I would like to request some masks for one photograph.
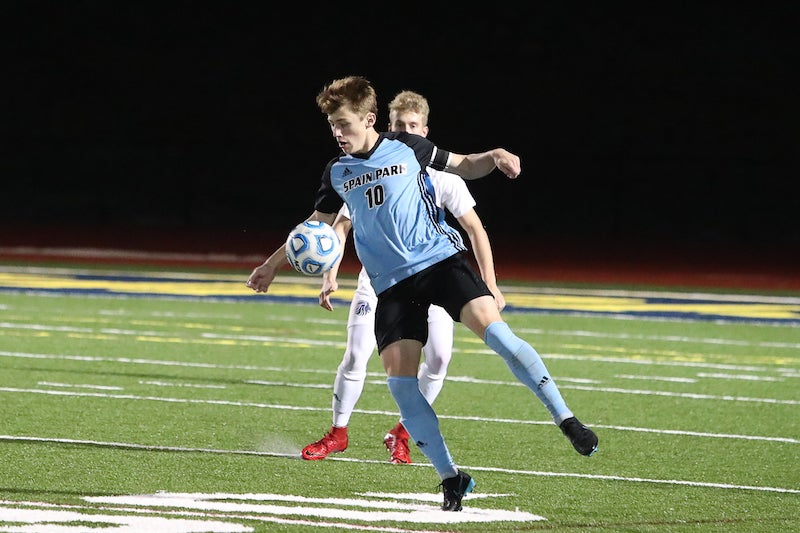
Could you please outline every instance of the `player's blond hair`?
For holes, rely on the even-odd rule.
[[[388,109],[390,114],[394,112],[398,114],[406,112],[414,112],[419,114],[422,118],[423,126],[427,125],[430,108],[427,99],[420,94],[409,90],[404,90],[396,95],[393,100],[389,103]]]
[[[322,89],[315,99],[320,110],[326,115],[330,115],[338,111],[341,107],[346,106],[351,111],[362,117],[371,112],[377,116],[377,99],[376,92],[369,81],[361,76],[348,76],[333,81]]]

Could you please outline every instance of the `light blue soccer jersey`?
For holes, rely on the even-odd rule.
[[[353,227],[354,243],[359,259],[366,270],[375,290],[379,294],[399,282],[457,253],[466,249],[460,233],[445,222],[445,212],[436,198],[436,191],[426,168],[429,164],[435,170],[444,170],[449,153],[436,148],[431,141],[416,135],[400,132],[396,133],[382,133],[372,151],[362,156],[341,154],[326,167],[315,206],[318,211],[328,213],[337,212],[343,201],[347,205]]]

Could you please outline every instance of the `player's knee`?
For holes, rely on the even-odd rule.
[[[360,376],[366,376],[367,362],[352,358],[345,358],[339,366],[337,372],[347,379],[354,379]]]
[[[366,378],[366,371],[357,369],[351,370],[344,370],[340,369],[340,374],[342,378],[348,381],[364,381]]]
[[[426,376],[432,380],[439,380],[444,379],[449,362],[449,357],[447,360],[439,358],[435,360],[427,361],[420,368],[419,376]]]

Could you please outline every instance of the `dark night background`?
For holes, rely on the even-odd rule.
[[[419,3],[395,3],[388,11],[375,4],[274,5],[238,2],[75,2],[3,2],[3,128],[1,224],[9,235],[30,227],[56,227],[66,242],[70,232],[117,231],[117,245],[124,246],[127,233],[186,232],[230,235],[229,243],[250,235],[253,253],[275,248],[259,236],[271,230],[282,234],[310,213],[321,171],[336,149],[314,98],[323,85],[337,77],[359,73],[374,82],[379,96],[379,125],[388,122],[386,106],[396,91],[414,89],[429,97],[431,138],[444,148],[464,153],[502,146],[522,156],[523,175],[513,182],[496,172],[470,185],[491,238],[518,237],[535,249],[560,243],[612,245],[633,255],[641,247],[687,247],[751,255],[763,252],[793,256],[800,245],[800,203],[796,190],[798,49],[796,6],[786,3],[531,3],[526,7],[435,8]]]

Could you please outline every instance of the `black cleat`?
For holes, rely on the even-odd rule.
[[[584,425],[574,416],[563,421],[559,426],[562,432],[571,442],[577,452],[585,456],[591,456],[598,448],[598,439],[595,433],[589,428]]]
[[[440,485],[442,487],[444,495],[444,502],[442,506],[442,510],[447,511],[461,511],[462,507],[461,503],[462,499],[466,494],[471,492],[475,486],[475,481],[467,473],[460,471],[457,476],[443,480]]]

